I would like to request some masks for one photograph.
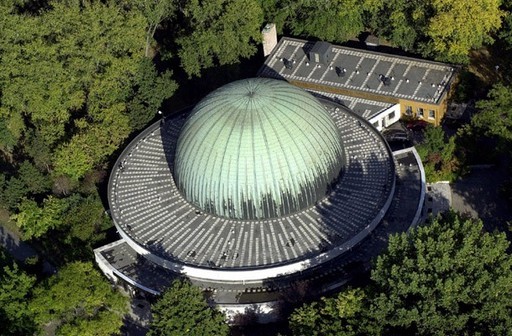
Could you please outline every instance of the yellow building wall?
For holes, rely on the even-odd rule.
[[[401,115],[404,116],[409,116],[429,122],[436,126],[439,126],[446,112],[447,108],[447,100],[445,95],[440,103],[441,104],[431,104],[414,101],[400,99]],[[419,110],[421,107],[423,110],[423,116],[419,116]],[[434,111],[434,118],[430,117],[430,110]],[[409,114],[407,113],[408,107],[410,107],[413,113]]]
[[[437,126],[439,126],[447,110],[447,96],[445,93],[439,104],[431,104],[408,100],[382,95],[354,90],[340,88],[321,84],[290,80],[290,83],[305,89],[315,90],[354,97],[394,104],[400,103],[401,115],[402,117],[407,116],[406,110],[408,106],[412,107],[412,112],[411,116],[419,119],[424,120]],[[418,108],[423,108],[423,117],[418,115]],[[429,111],[434,110],[434,118],[429,118]]]

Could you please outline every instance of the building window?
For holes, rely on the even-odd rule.
[[[406,115],[411,116],[412,114],[412,106],[406,106]]]
[[[435,110],[429,110],[429,118],[434,119],[435,117]]]
[[[379,120],[377,121],[376,121],[372,124],[375,128],[379,128],[380,124],[380,120]]]
[[[422,117],[423,119],[424,115],[424,109],[420,107],[417,109],[417,113],[418,117]]]
[[[388,120],[393,120],[391,119],[395,118],[395,111],[391,112],[388,116]]]

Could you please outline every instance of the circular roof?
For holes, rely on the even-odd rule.
[[[198,209],[185,199],[175,183],[174,174],[177,140],[186,121],[189,111],[160,120],[143,131],[126,147],[113,168],[109,181],[108,196],[112,218],[120,235],[138,253],[165,268],[186,274],[192,277],[233,281],[237,279],[261,279],[287,274],[314,267],[349,251],[363,240],[377,227],[390,206],[395,186],[395,172],[392,155],[382,136],[368,122],[336,103],[320,99],[330,114],[341,134],[346,162],[338,181],[330,194],[313,206],[286,216],[261,220],[246,220],[214,216]]]
[[[178,140],[174,165],[175,182],[187,200],[208,213],[235,219],[255,219],[274,218],[296,212],[313,205],[327,194],[338,177],[344,164],[344,158],[340,132],[324,106],[311,94],[284,81],[261,78],[254,78],[234,82],[224,86],[208,95],[195,107],[184,126]]]

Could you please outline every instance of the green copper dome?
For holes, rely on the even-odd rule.
[[[174,169],[176,183],[188,201],[209,213],[224,217],[242,219],[257,219],[272,218],[296,212],[311,206],[324,197],[338,177],[344,163],[344,159],[340,133],[324,106],[309,93],[284,81],[262,78],[253,78],[230,83],[209,94],[194,108],[183,128],[178,140]]]

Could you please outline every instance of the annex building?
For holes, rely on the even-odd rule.
[[[186,277],[209,293],[211,301],[231,316],[256,307],[260,317],[275,310],[279,302],[295,291],[298,285],[307,284],[307,296],[317,296],[341,286],[356,273],[367,271],[371,260],[385,247],[389,233],[405,231],[420,220],[425,194],[425,176],[421,162],[414,148],[393,152],[377,129],[363,116],[352,111],[336,99],[327,99],[320,89],[315,95],[284,80],[261,77],[236,81],[215,90],[193,107],[154,123],[134,138],[121,154],[111,172],[108,189],[108,198],[111,216],[120,236],[119,240],[95,250],[96,261],[104,273],[114,282],[131,290],[157,295],[177,277]],[[274,67],[296,76],[300,65],[312,69],[299,54],[300,45],[286,45],[282,42],[259,75],[264,75]],[[284,58],[296,64],[292,69],[284,65]],[[333,79],[340,78],[333,69]],[[333,61],[338,62],[339,56],[333,55]],[[349,71],[349,63],[342,65]],[[314,70],[309,76],[317,76]]]
[[[369,50],[357,49],[334,45],[323,41],[315,42],[284,37],[277,44],[277,38],[273,38],[273,34],[264,32],[264,40],[269,35],[276,44],[271,48],[267,42],[268,56],[258,75],[264,77],[283,79],[295,85],[339,102],[365,118],[375,127],[380,130],[398,121],[401,116],[408,116],[424,120],[435,125],[439,125],[447,110],[447,98],[457,70],[453,65],[419,59],[381,53]]]

